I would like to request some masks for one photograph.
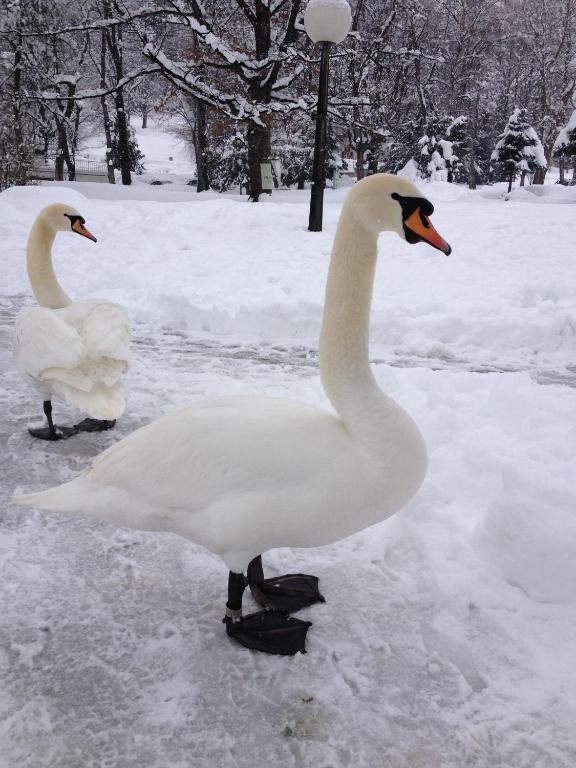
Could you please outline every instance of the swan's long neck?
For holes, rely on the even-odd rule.
[[[64,307],[72,303],[70,299],[63,290],[58,281],[55,274],[52,261],[52,247],[56,233],[43,220],[37,220],[34,224],[30,233],[27,246],[27,267],[30,285],[39,304],[44,307],[55,309]]]
[[[417,426],[406,412],[378,387],[369,365],[369,320],[377,252],[377,235],[357,225],[350,214],[344,209],[336,235],[327,283],[325,308],[320,343],[320,375],[325,392],[350,434],[379,493],[379,503],[396,509],[406,502],[420,485],[426,470],[426,448]]]
[[[334,243],[327,282],[324,315],[319,347],[321,380],[326,393],[341,418],[350,426],[365,409],[366,399],[379,398],[383,396],[376,383],[369,366],[369,320],[377,252],[377,236],[356,225],[351,216],[344,210],[341,217]]]

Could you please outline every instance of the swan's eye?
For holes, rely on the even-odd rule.
[[[397,200],[401,207],[403,220],[406,221],[416,210],[420,209],[420,215],[430,216],[434,211],[434,206],[430,201],[422,197],[406,197],[396,193],[391,194],[392,199]],[[423,223],[427,228],[430,223],[425,223],[423,218]]]
[[[420,207],[419,211],[420,217],[422,223],[425,228],[430,228],[431,224],[428,218],[424,213]]]
[[[77,215],[63,214],[64,216],[70,220],[72,229],[76,221],[80,221],[83,225],[84,224],[84,220],[81,216]]]

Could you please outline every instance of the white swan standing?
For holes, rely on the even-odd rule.
[[[315,577],[300,574],[264,580],[260,554],[274,547],[313,547],[331,543],[393,515],[416,493],[426,473],[427,453],[423,439],[413,420],[378,387],[370,369],[368,357],[369,315],[379,232],[392,230],[411,242],[423,240],[448,254],[451,248],[433,228],[428,217],[434,208],[409,181],[382,173],[362,180],[351,190],[343,208],[333,248],[320,343],[321,381],[337,415],[288,398],[222,398],[195,402],[175,410],[130,435],[100,455],[77,479],[48,491],[16,497],[18,503],[78,515],[138,529],[174,531],[220,555],[230,570],[225,622],[228,634],[247,647],[285,655],[303,650],[309,623],[283,615],[322,599]],[[256,600],[269,609],[243,618],[241,611],[245,572]]]
[[[16,319],[13,352],[18,371],[42,394],[48,427],[28,430],[34,437],[50,440],[66,438],[80,431],[99,431],[113,427],[116,419],[125,411],[125,390],[120,378],[129,365],[129,320],[123,308],[115,304],[97,299],[72,302],[58,283],[53,268],[51,250],[57,231],[72,231],[96,242],[96,238],[84,227],[85,219],[72,207],[57,202],[43,209],[33,224],[27,244],[27,267],[31,287],[40,306],[23,310]],[[56,427],[53,422],[51,398],[55,395],[89,416],[74,427]]]

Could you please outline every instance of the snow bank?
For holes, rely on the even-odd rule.
[[[324,233],[307,232],[308,193],[276,193],[268,203],[253,205],[240,198],[196,195],[186,199],[166,198],[162,187],[143,187],[151,199],[115,200],[118,193],[140,196],[140,188],[70,183],[6,190],[0,197],[0,231],[9,263],[6,291],[29,294],[23,263],[27,232],[39,208],[57,200],[69,203],[80,211],[99,240],[96,245],[60,234],[55,245],[57,271],[71,296],[104,296],[127,306],[135,320],[202,332],[316,346],[320,325],[326,273],[338,215],[346,190],[327,190]],[[423,192],[436,204],[434,223],[454,249],[448,259],[422,244],[412,247],[390,233],[382,236],[373,311],[373,354],[400,353],[475,364],[562,366],[571,361],[576,351],[576,275],[565,252],[572,251],[576,225],[566,218],[564,207],[547,203],[575,201],[576,189],[547,186],[542,197],[530,191],[518,191],[511,201],[491,200],[450,184],[437,182],[422,185]],[[110,198],[98,199],[104,189]]]
[[[550,204],[563,204],[576,205],[576,187],[557,184],[552,184],[548,185],[530,185],[522,187],[515,187],[510,193],[506,195],[507,200],[512,200],[515,202],[521,202],[534,203],[535,197],[539,203]]]
[[[481,547],[487,558],[498,566],[509,583],[522,589],[529,596],[535,600],[559,604],[576,602],[576,558],[574,554],[574,546],[576,542],[576,494],[567,492],[566,483],[559,483],[553,476],[555,468],[550,468],[552,475],[548,483],[522,472],[512,470],[503,477],[501,496],[487,513],[479,539]]]

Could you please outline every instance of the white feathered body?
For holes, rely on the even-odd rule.
[[[243,571],[250,559],[269,549],[284,546],[307,547],[329,544],[392,515],[415,493],[425,474],[427,450],[415,425],[399,407],[392,422],[402,420],[413,462],[403,470],[403,449],[379,464],[361,453],[340,419],[331,413],[294,400],[246,397],[204,400],[179,408],[133,433],[100,455],[76,480],[43,492],[16,497],[16,502],[144,530],[167,530],[180,534],[220,555],[231,570]],[[392,429],[389,439],[394,443],[398,437]]]
[[[120,379],[129,366],[129,322],[125,309],[106,300],[92,299],[77,301],[58,309],[36,307],[24,309],[16,318],[13,351],[17,369],[47,400],[56,396],[90,417],[108,420],[116,419],[124,412],[126,404],[124,387]]]

